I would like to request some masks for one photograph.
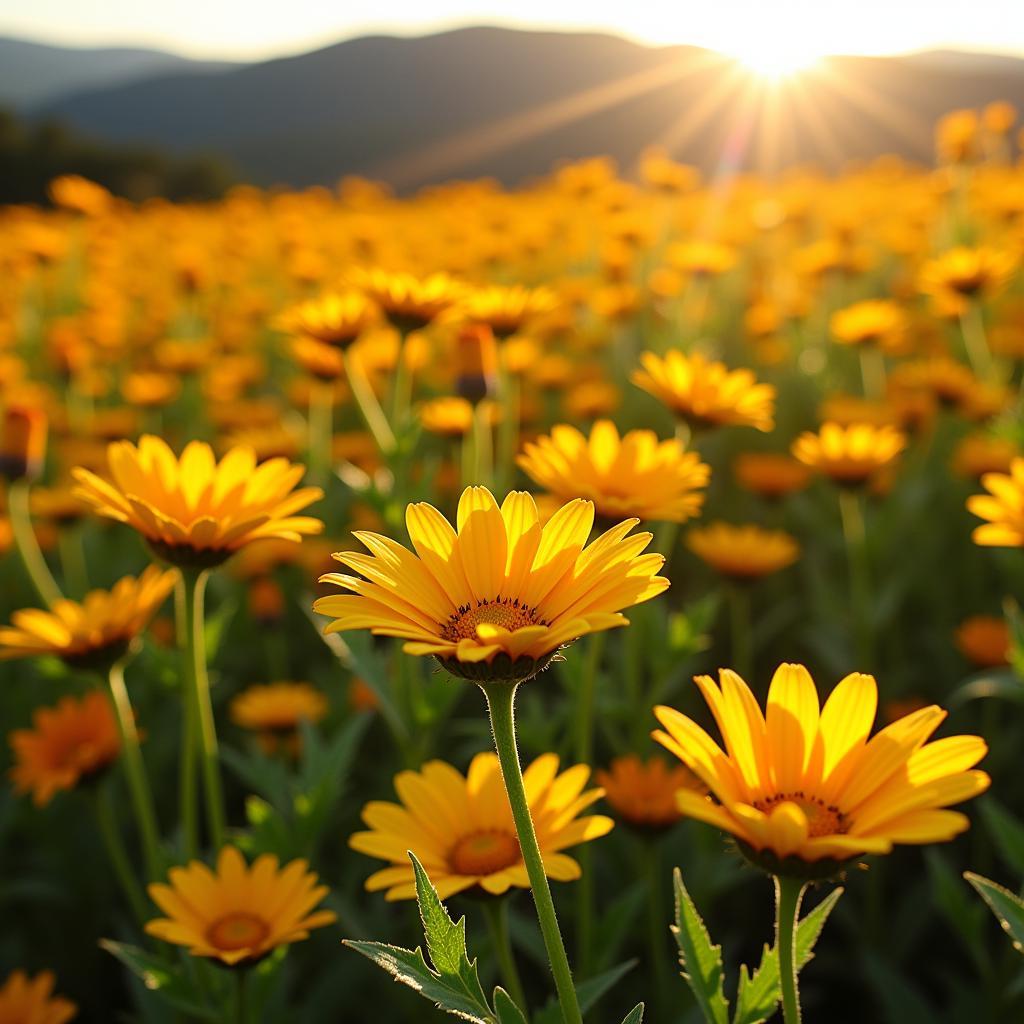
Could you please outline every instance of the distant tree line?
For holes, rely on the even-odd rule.
[[[148,146],[108,144],[81,137],[64,123],[51,119],[34,121],[22,118],[9,109],[0,108],[0,203],[48,203],[47,184],[61,174],[77,174],[101,184],[114,194],[136,201],[158,196],[174,200],[202,200],[219,197],[236,179],[223,160],[213,155],[175,156]]]

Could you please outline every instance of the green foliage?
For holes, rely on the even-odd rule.
[[[622,1024],[642,1024],[644,1007],[644,1003],[638,1003],[622,1022]]]
[[[683,883],[680,871],[676,869],[673,874],[675,897],[675,924],[672,929],[678,943],[683,974],[694,994],[707,1024],[727,1024],[729,1003],[724,994],[724,972],[720,945],[713,945],[708,930]],[[760,964],[751,973],[746,965],[741,965],[732,1024],[762,1024],[773,1015],[781,999],[778,957],[777,950],[765,944]],[[828,917],[843,892],[843,888],[836,888],[797,924],[795,955],[798,972],[813,958],[813,950]]]
[[[1024,877],[1024,825],[990,795],[980,802],[981,815],[999,853],[1008,866],[1016,873]]]
[[[418,859],[410,851],[409,855],[415,873],[417,898],[427,949],[431,963],[427,965],[421,946],[412,951],[380,943],[346,940],[345,944],[370,959],[400,982],[409,986],[440,1009],[476,1024],[517,1024],[524,1018],[513,1016],[514,1005],[503,989],[495,991],[495,1009],[491,1008],[480,982],[475,960],[469,960],[466,945],[464,916],[456,923],[452,921]]]
[[[971,872],[966,872],[963,877],[972,885],[989,907],[1010,939],[1015,949],[1024,954],[1024,900],[1009,890],[988,879]]]
[[[220,1013],[181,966],[160,956],[131,945],[101,939],[100,946],[114,956],[140,979],[146,990],[157,993],[162,1001],[174,1008],[189,1015],[191,1019],[216,1022],[221,1019]]]
[[[575,986],[581,1011],[585,1014],[630,971],[636,966],[637,960],[629,960],[583,981]],[[535,1016],[534,1024],[561,1024],[563,1018],[557,1001],[553,999]]]

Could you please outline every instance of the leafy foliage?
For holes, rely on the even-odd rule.
[[[975,889],[993,912],[1005,932],[1009,935],[1015,949],[1024,954],[1024,900],[1009,890],[988,879],[971,872],[965,872],[964,877]]]

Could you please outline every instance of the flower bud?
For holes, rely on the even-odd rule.
[[[468,324],[461,329],[456,340],[456,388],[457,394],[475,404],[496,392],[498,360],[496,343],[492,329],[488,325]]]
[[[0,474],[11,481],[25,478],[33,480],[41,476],[44,467],[47,437],[47,417],[40,408],[12,406],[5,410],[0,428]]]

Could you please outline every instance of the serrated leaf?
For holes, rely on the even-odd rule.
[[[724,995],[721,947],[713,945],[708,932],[682,881],[681,873],[677,867],[672,874],[675,897],[675,923],[671,929],[679,946],[682,974],[693,992],[706,1020],[712,1024],[728,1024],[728,1002]]]
[[[522,1011],[503,988],[498,987],[494,990],[493,999],[493,1005],[498,1024],[529,1024]]]
[[[995,915],[1003,929],[1009,936],[1014,947],[1019,953],[1024,953],[1024,900],[1009,890],[988,879],[971,872],[966,872],[963,877],[973,886]]]
[[[201,1020],[216,1022],[220,1019],[220,1012],[204,1003],[201,993],[195,991],[187,980],[174,965],[157,956],[137,947],[108,940],[100,940],[100,946],[115,957],[140,979],[146,989],[155,993],[170,1006]]]
[[[622,1024],[642,1024],[644,1008],[643,1002],[634,1007],[623,1021]]]
[[[980,804],[980,810],[988,830],[1000,854],[1009,867],[1017,874],[1024,876],[1024,824],[1011,814],[1000,804],[991,797],[986,797]]]
[[[412,951],[379,943],[346,941],[347,945],[366,956],[401,982],[432,1001],[437,1007],[462,1018],[484,1024],[497,1024],[479,980],[475,959],[471,962],[467,957],[464,916],[456,923],[451,920],[427,874],[414,854],[408,853],[414,871],[418,905],[431,965],[427,964],[420,946]]]
[[[772,1016],[781,998],[777,950],[765,944],[760,965],[751,976],[746,965],[741,965],[735,1013],[732,1024],[761,1024]],[[814,946],[830,913],[844,890],[840,887],[835,889],[798,923],[795,947],[795,956],[798,972],[812,959]]]

